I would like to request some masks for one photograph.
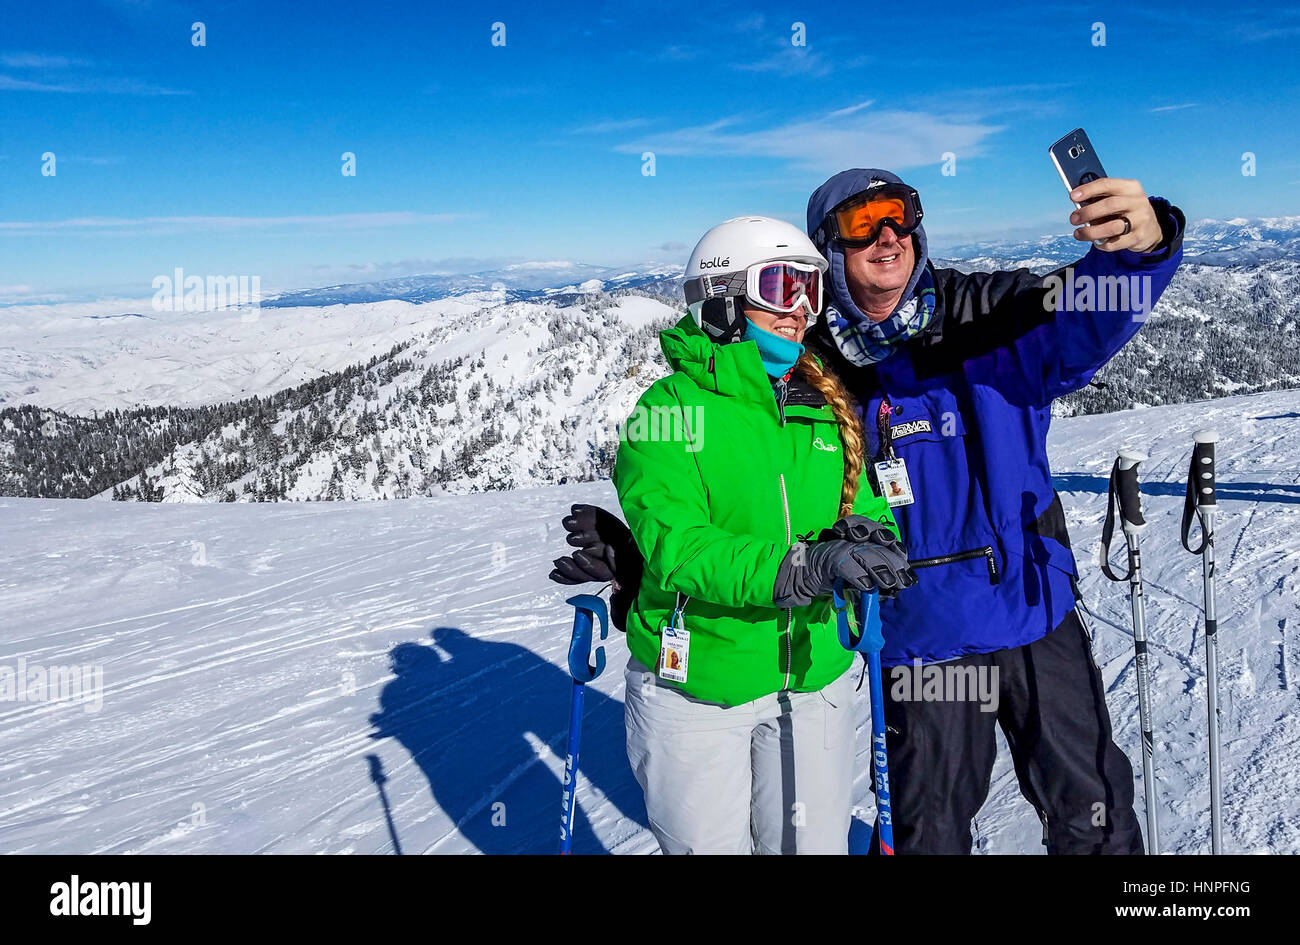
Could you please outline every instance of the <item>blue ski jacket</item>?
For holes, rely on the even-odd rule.
[[[861,368],[841,355],[823,317],[810,329],[807,341],[833,367],[860,403],[871,454],[879,461],[885,448],[878,422],[885,399],[892,408],[887,421],[895,454],[904,461],[916,502],[893,509],[920,583],[881,605],[885,665],[939,661],[1014,647],[1040,639],[1061,623],[1074,606],[1077,572],[1060,499],[1053,487],[1046,446],[1053,399],[1080,388],[1133,337],[1180,264],[1184,214],[1161,198],[1150,198],[1166,238],[1154,253],[1089,251],[1081,260],[1041,277],[1028,270],[964,273],[923,262],[934,279],[934,314],[923,332],[899,344],[889,358]],[[827,209],[852,194],[822,194]]]

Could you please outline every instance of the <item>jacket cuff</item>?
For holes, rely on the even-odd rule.
[[[1185,217],[1182,211],[1162,197],[1149,197],[1149,201],[1161,227],[1163,239],[1155,249],[1147,253],[1140,253],[1130,250],[1120,250],[1119,255],[1124,263],[1134,268],[1148,268],[1167,261],[1181,251],[1185,226]]]
[[[791,607],[808,605],[816,595],[815,589],[804,587],[807,569],[794,563],[803,556],[796,556],[794,548],[802,546],[802,554],[806,555],[809,549],[807,542],[800,542],[785,555],[780,563],[774,584],[772,602],[774,606],[783,609]]]

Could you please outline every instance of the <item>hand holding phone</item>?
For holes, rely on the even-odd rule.
[[[1111,253],[1125,248],[1146,253],[1160,245],[1164,236],[1140,181],[1108,177],[1086,133],[1078,127],[1052,145],[1049,154],[1076,208],[1069,219],[1077,227],[1074,233],[1076,239],[1091,242],[1100,249]]]
[[[1077,128],[1053,144],[1049,149],[1051,159],[1068,191],[1073,191],[1081,185],[1106,177],[1104,169],[1087,135],[1081,128]],[[1077,201],[1075,207],[1083,206]]]
[[[1105,178],[1106,174],[1086,133],[1080,128],[1076,128],[1049,147],[1049,154],[1067,190],[1072,192],[1082,185]],[[1103,247],[1106,240],[1093,240],[1095,246]],[[1075,201],[1075,208],[1081,208],[1083,203]]]

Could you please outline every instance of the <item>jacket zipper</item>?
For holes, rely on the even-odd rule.
[[[786,637],[786,660],[783,690],[789,689],[790,672],[792,660],[792,608],[786,608],[786,623],[784,632]],[[779,478],[784,515],[787,548],[791,545],[791,527],[787,493],[784,475],[780,473]]]
[[[989,545],[981,548],[940,556],[923,559],[914,559],[909,562],[913,569],[940,566],[961,561],[971,560],[981,557],[985,558],[989,575],[989,582],[994,585],[999,584],[1001,579],[993,547]]]

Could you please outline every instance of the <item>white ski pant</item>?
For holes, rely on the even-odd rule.
[[[856,737],[852,669],[819,692],[782,692],[734,707],[699,700],[664,682],[634,658],[626,669],[625,721],[628,758],[644,793],[651,828],[664,854],[847,854]]]

